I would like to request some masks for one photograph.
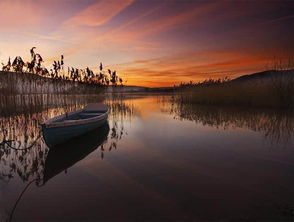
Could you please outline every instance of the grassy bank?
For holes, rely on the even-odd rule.
[[[6,72],[0,71],[0,95],[8,95],[31,94],[91,94],[99,94],[103,92],[105,87],[97,84],[81,82],[70,80],[59,79],[49,78],[34,74],[30,73],[26,73]]]
[[[257,107],[271,107],[294,108],[294,70],[276,71],[272,70],[245,76],[243,76],[233,80],[209,80],[195,84],[188,84],[180,86],[180,91],[179,98],[184,102],[199,104],[222,105],[237,105]]]

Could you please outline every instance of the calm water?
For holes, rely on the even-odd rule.
[[[10,220],[15,221],[27,220],[32,221],[86,221],[208,221],[215,220],[220,221],[293,220],[294,190],[294,134],[294,118],[293,111],[255,110],[247,110],[243,108],[229,108],[194,106],[178,102],[169,96],[133,96],[121,98],[109,98],[104,101],[112,108],[108,124],[84,136],[71,141],[54,150],[47,147],[42,138],[38,123],[55,115],[82,107],[87,103],[102,99],[77,96],[68,97],[24,98],[2,100],[0,131],[0,221]],[[21,151],[12,148],[26,149]]]

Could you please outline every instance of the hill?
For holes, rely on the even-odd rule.
[[[239,77],[230,81],[234,82],[243,81],[261,80],[270,79],[274,77],[274,78],[278,76],[280,77],[281,76],[286,77],[290,77],[294,75],[294,69],[290,70],[269,70],[256,73],[245,75]]]

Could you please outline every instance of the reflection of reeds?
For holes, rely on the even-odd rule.
[[[51,108],[62,107],[66,108],[67,107],[78,108],[78,106],[93,102],[98,102],[103,100],[103,97],[98,96],[94,95],[68,95],[46,94],[37,94],[35,95],[20,95],[6,96],[0,95],[0,116],[8,116],[20,114],[29,114],[39,112]]]
[[[181,120],[188,120],[205,125],[217,128],[227,129],[228,128],[246,128],[254,131],[261,132],[273,142],[277,143],[281,142],[286,143],[294,136],[294,110],[272,109],[258,109],[254,108],[246,109],[237,106],[211,106],[195,104],[192,104],[185,101],[179,96],[175,96],[167,104],[165,101],[161,101],[165,110],[175,115],[175,117]]]
[[[48,151],[48,149],[42,139],[38,121],[42,121],[56,115],[63,113],[66,109],[61,108],[57,109],[51,109],[36,113],[30,113],[28,109],[27,112],[20,115],[16,115],[4,117],[0,117],[0,157],[1,169],[0,174],[2,178],[7,180],[12,179],[16,173],[24,182],[33,179],[40,178],[43,170],[45,158]],[[14,148],[19,149],[23,150],[15,150]]]
[[[111,99],[106,99],[105,102],[110,108],[111,112],[110,115],[114,118],[116,118],[116,114],[117,115],[122,118],[130,117],[133,115],[134,111],[134,109],[133,104],[130,104],[125,101],[125,97],[123,96],[118,95],[111,97]]]
[[[2,178],[8,180],[14,177],[14,174],[16,174],[24,181],[40,177],[40,175],[44,166],[45,155],[47,151],[47,149],[44,144],[41,140],[40,135],[40,130],[37,121],[34,120],[40,116],[35,114],[33,115],[25,115],[2,118],[0,118],[0,144],[1,142],[0,151],[0,157],[1,169],[0,174]],[[24,149],[25,150],[15,150],[12,148]],[[33,149],[25,149],[31,147]]]
[[[86,95],[17,95],[19,96],[0,97],[0,180],[6,180],[8,181],[18,175],[24,181],[42,178],[44,163],[48,149],[41,137],[40,127],[38,123],[60,114],[81,108],[87,103],[103,101],[101,97]],[[120,100],[105,102],[110,106],[111,112],[110,116],[112,121],[111,130],[106,142],[99,147],[103,158],[105,150],[117,149],[119,140],[126,134],[124,126],[124,118],[128,118],[132,113],[132,108]],[[24,150],[15,150],[11,148],[26,149]]]
[[[104,155],[104,151],[106,150],[110,151],[113,149],[117,149],[118,145],[118,141],[121,140],[124,135],[127,135],[127,133],[124,126],[124,122],[128,119],[130,120],[134,112],[134,108],[132,104],[129,104],[124,101],[123,97],[118,96],[109,100],[105,100],[105,102],[110,108],[111,124],[109,137],[107,139],[106,143],[109,143],[101,146],[101,156],[103,159]]]

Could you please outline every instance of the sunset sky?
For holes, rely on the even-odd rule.
[[[26,60],[30,59],[29,49],[34,46],[46,61],[45,66],[50,67],[53,60],[59,58],[62,53],[65,57],[65,65],[81,68],[90,67],[96,70],[101,61],[106,68],[115,69],[126,80],[128,85],[155,86],[170,86],[185,81],[197,81],[209,78],[215,78],[227,76],[233,78],[237,76],[267,69],[273,58],[281,56],[286,57],[294,53],[293,35],[294,25],[294,1],[264,0],[208,1],[190,0],[56,0],[0,0],[0,62],[6,63],[9,56],[13,57],[20,55]]]

